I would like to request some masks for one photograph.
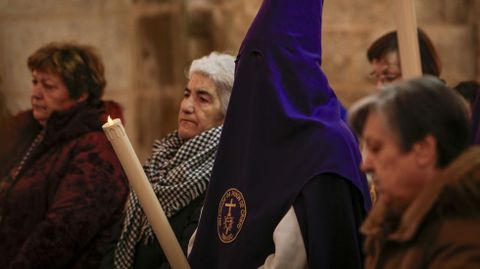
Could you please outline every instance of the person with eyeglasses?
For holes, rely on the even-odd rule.
[[[369,76],[372,81],[376,86],[377,89],[381,89],[385,85],[400,80],[402,77],[398,40],[396,31],[391,31],[376,39],[370,46],[367,51],[367,58],[371,65],[372,69]],[[418,37],[422,70],[423,74],[428,74],[438,77],[440,76],[442,67],[440,58],[429,36],[422,30],[418,28]]]

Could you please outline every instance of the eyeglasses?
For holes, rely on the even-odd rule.
[[[382,84],[386,84],[391,83],[401,78],[401,73],[390,73],[386,72],[380,73],[380,74],[374,71],[373,71],[368,75],[368,79],[371,83],[376,84],[380,83]]]
[[[372,70],[369,75],[369,79],[373,84],[380,85],[391,83],[401,78],[401,73],[399,61],[397,53],[393,52],[388,54],[378,59],[371,60]]]

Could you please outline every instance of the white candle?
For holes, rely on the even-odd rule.
[[[395,3],[397,31],[401,65],[403,79],[408,79],[420,76],[422,75],[417,29],[416,15],[413,0],[393,0]]]
[[[179,244],[164,212],[149,182],[137,156],[134,151],[132,146],[126,134],[120,119],[111,120],[108,116],[108,121],[102,127],[108,139],[111,143],[133,189],[137,195],[148,220],[165,254],[168,261],[173,269],[186,269],[190,268],[186,258]]]

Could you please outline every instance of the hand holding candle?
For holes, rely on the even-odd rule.
[[[134,191],[137,195],[148,220],[172,268],[177,269],[185,269],[190,267],[175,236],[166,216],[153,190],[126,134],[120,119],[112,119],[109,117],[107,122],[102,127],[108,139],[111,143]]]

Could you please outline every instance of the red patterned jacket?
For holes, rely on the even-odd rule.
[[[104,253],[105,246],[110,239],[111,227],[120,219],[128,192],[128,183],[118,160],[109,142],[100,127],[109,113],[115,117],[121,116],[121,110],[118,105],[112,102],[100,102],[95,105],[82,103],[65,112],[52,114],[47,124],[44,140],[32,153],[16,180],[8,179],[13,167],[17,166],[41,127],[33,118],[31,111],[20,113],[8,127],[7,137],[0,142],[0,268],[97,268]]]

